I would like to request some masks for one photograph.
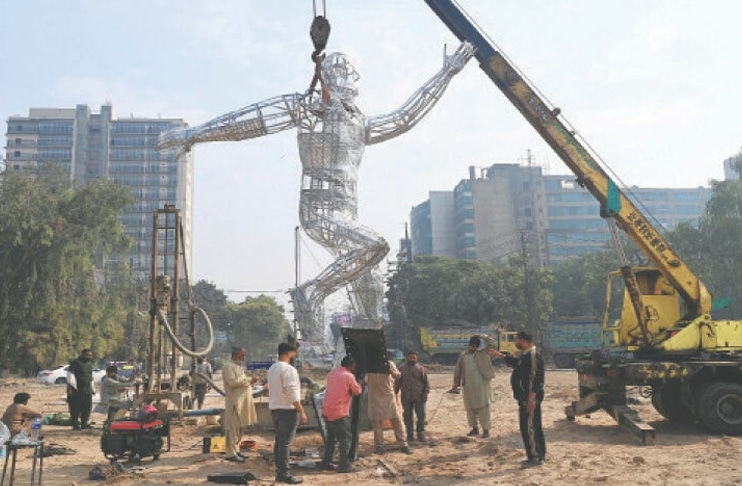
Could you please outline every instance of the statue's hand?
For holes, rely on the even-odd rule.
[[[453,75],[459,73],[475,53],[475,48],[471,43],[464,41],[451,56],[445,56],[444,65],[448,69],[450,74]]]
[[[190,129],[186,127],[169,130],[161,133],[160,134],[155,145],[155,150],[163,150],[173,148],[182,148],[184,151],[190,149],[189,139],[190,133]]]

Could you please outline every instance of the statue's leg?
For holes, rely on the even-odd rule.
[[[375,278],[371,271],[388,255],[389,247],[385,240],[370,230],[352,221],[341,221],[313,212],[310,218],[302,218],[302,224],[306,232],[312,239],[339,256],[316,277],[302,284],[294,293],[294,308],[299,321],[305,320],[303,329],[312,329],[311,334],[317,337],[324,336],[324,322],[319,322],[321,305],[325,298],[344,286],[351,285],[355,292],[354,302],[357,314],[363,313],[363,320],[373,327],[378,326],[383,295],[381,281]],[[305,332],[307,339],[311,341],[312,337]]]

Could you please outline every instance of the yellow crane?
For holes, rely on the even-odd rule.
[[[640,435],[645,443],[654,440],[654,430],[627,406],[626,386],[646,386],[652,388],[652,401],[656,409],[669,420],[683,422],[699,420],[711,432],[742,435],[742,321],[716,321],[711,318],[712,296],[705,286],[637,207],[618,187],[572,129],[562,122],[559,108],[550,106],[453,0],[424,0],[428,5],[457,37],[474,45],[480,67],[577,177],[577,182],[591,193],[599,203],[601,216],[607,219],[622,265],[620,270],[609,275],[608,300],[603,328],[603,348],[578,361],[579,399],[566,407],[566,413],[570,419],[602,409]],[[616,229],[622,230],[639,248],[655,266],[637,268],[626,265]],[[620,314],[616,320],[610,314],[611,283],[618,276],[624,288]]]

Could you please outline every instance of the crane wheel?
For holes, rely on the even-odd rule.
[[[652,387],[652,403],[655,409],[664,417],[671,421],[681,423],[693,423],[695,418],[692,409],[682,403],[680,393],[680,383],[674,382],[670,382]]]
[[[738,436],[742,434],[742,385],[730,382],[716,382],[704,386],[699,390],[696,412],[703,425],[713,433]]]

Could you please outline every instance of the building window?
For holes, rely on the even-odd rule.
[[[21,152],[19,151],[14,151],[14,157],[19,158],[21,156]]]
[[[22,143],[22,139],[20,138],[15,138],[15,145],[21,145]]]

